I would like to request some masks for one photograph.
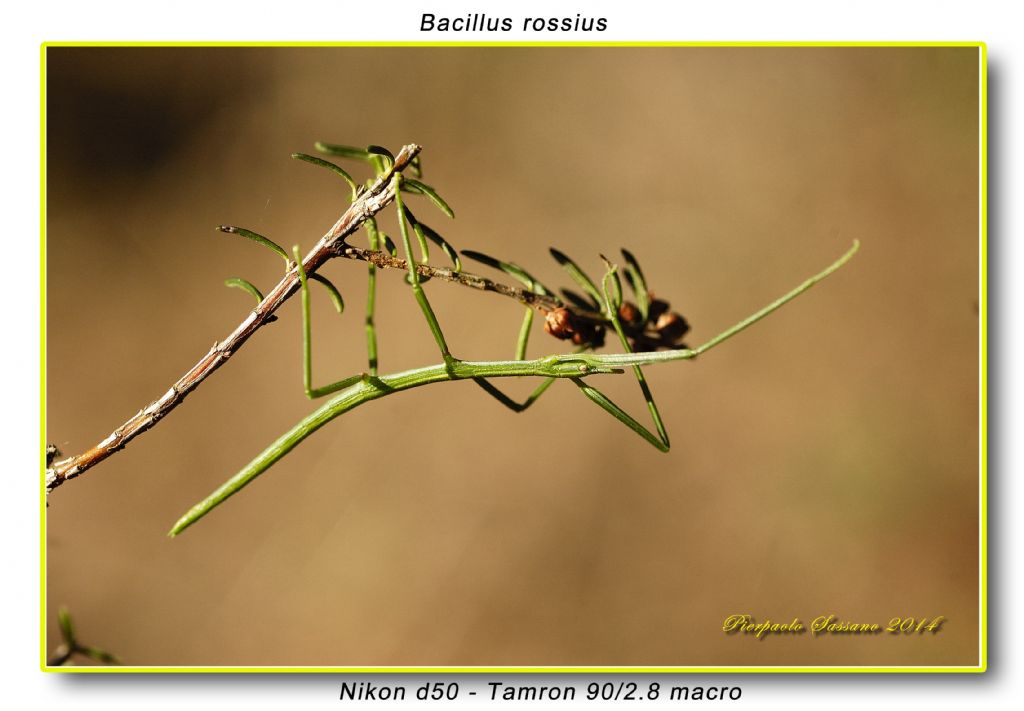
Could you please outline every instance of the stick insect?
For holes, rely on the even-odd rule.
[[[324,424],[360,405],[396,392],[433,383],[469,379],[515,413],[527,410],[559,379],[568,379],[589,399],[663,453],[670,449],[669,437],[641,366],[662,362],[695,358],[759,321],[843,266],[858,251],[858,241],[834,263],[766,306],[694,349],[680,343],[689,327],[680,315],[668,312],[667,303],[653,299],[637,260],[624,249],[625,277],[637,303],[625,301],[618,267],[606,259],[601,288],[571,259],[554,248],[550,252],[584,293],[563,290],[564,301],[521,267],[466,249],[461,255],[499,270],[517,280],[523,287],[511,287],[463,271],[459,254],[438,232],[418,219],[406,204],[403,194],[424,196],[447,216],[455,216],[448,205],[433,188],[422,182],[418,156],[410,167],[415,179],[393,170],[394,156],[379,145],[361,149],[333,144],[317,143],[320,153],[367,162],[379,176],[392,173],[394,201],[403,258],[398,257],[398,247],[371,216],[363,223],[369,251],[341,242],[334,255],[367,262],[368,288],[364,323],[369,370],[327,385],[313,386],[310,280],[322,284],[340,314],[345,308],[340,291],[325,277],[305,271],[298,245],[290,253],[264,236],[238,227],[220,227],[221,231],[248,237],[284,258],[286,271],[296,270],[301,286],[303,361],[303,388],[308,399],[335,396],[286,432],[237,473],[179,519],[168,534],[175,537],[256,478]],[[501,361],[465,361],[453,356],[422,284],[432,277],[517,298],[525,307],[514,359]],[[441,364],[380,376],[375,317],[377,269],[401,268],[442,358]],[[587,380],[590,375],[623,373],[628,366],[634,373],[655,428],[652,432]],[[536,312],[545,314],[545,331],[557,337],[572,340],[576,347],[571,353],[528,360],[526,355]],[[541,383],[520,403],[508,395],[491,380],[524,376],[541,377]],[[331,170],[347,182],[354,202],[363,189],[341,166],[321,158],[297,152],[292,157]],[[607,330],[614,331],[624,353],[595,354]],[[430,267],[428,241],[439,247],[453,263],[451,268]],[[231,278],[225,284],[244,289],[261,301],[261,291],[245,279]],[[414,256],[413,234],[418,244],[420,261]]]

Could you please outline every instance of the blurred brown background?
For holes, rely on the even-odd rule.
[[[357,145],[422,143],[425,174],[458,213],[453,223],[424,206],[417,212],[455,243],[517,261],[548,282],[567,283],[546,250],[556,244],[597,274],[599,257],[627,246],[640,258],[652,287],[692,321],[695,346],[816,272],[860,238],[862,251],[846,268],[780,312],[701,359],[647,369],[674,446],[662,455],[561,382],[527,413],[515,416],[470,383],[434,385],[369,404],[328,425],[246,490],[175,541],[163,535],[176,519],[315,406],[302,396],[300,327],[297,300],[160,425],[87,475],[54,492],[48,512],[48,620],[67,603],[84,638],[140,665],[938,665],[978,663],[978,54],[958,48],[50,48],[47,61],[48,199],[48,438],[69,454],[81,452],[155,397],[239,322],[252,303],[220,282],[238,274],[268,289],[279,276],[281,261],[247,241],[213,232],[229,222],[308,249],[345,208],[346,188],[335,176],[287,158],[319,139]],[[434,282],[426,287],[458,357],[511,357],[522,312],[507,299]],[[364,267],[346,261],[326,267],[349,301],[341,320],[315,291],[315,381],[322,384],[364,369]],[[947,616],[939,635],[766,639],[725,636],[721,621],[734,612],[780,621],[824,615],[885,625],[893,616]],[[382,275],[378,319],[383,373],[439,361],[428,331],[399,275]],[[636,384],[623,375],[598,384],[639,417],[645,412]],[[531,355],[564,349],[536,327]],[[519,394],[531,384],[504,382]]]

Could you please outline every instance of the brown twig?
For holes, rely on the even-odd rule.
[[[543,313],[566,306],[561,300],[553,295],[536,293],[519,287],[511,286],[471,273],[421,264],[417,264],[417,271],[421,277],[436,279],[484,291],[491,291],[514,299],[527,306],[535,308]],[[367,262],[383,269],[407,270],[406,260],[381,251],[363,249],[346,244],[339,243],[336,248],[337,256],[349,259]],[[579,317],[603,323],[608,322],[601,314],[574,309]]]
[[[213,345],[209,352],[163,394],[125,422],[102,441],[84,453],[53,463],[46,471],[47,494],[69,479],[73,479],[121,449],[172,411],[195,388],[222,365],[260,328],[268,322],[275,311],[289,298],[299,290],[300,281],[296,267],[292,267],[259,304],[226,339]],[[337,252],[337,247],[366,221],[394,200],[394,184],[391,179],[394,173],[403,171],[420,151],[420,146],[412,144],[403,147],[396,157],[393,167],[368,189],[362,192],[328,232],[320,240],[302,261],[306,274],[312,274]]]
[[[546,331],[559,338],[571,338],[576,332],[585,339],[596,338],[597,342],[588,340],[594,347],[600,345],[600,329],[611,328],[611,321],[602,313],[567,304],[553,294],[535,292],[519,287],[511,286],[468,272],[417,264],[417,271],[422,279],[432,278],[506,296],[537,310],[546,317]],[[630,341],[632,349],[641,352],[682,347],[678,340],[690,329],[685,320],[677,314],[669,312],[669,303],[655,299],[647,322],[643,321],[636,306],[631,303],[624,304],[619,314],[620,324]],[[403,272],[407,270],[406,260],[378,250],[369,250],[338,242],[336,246],[336,256],[370,263],[381,269],[395,269]]]

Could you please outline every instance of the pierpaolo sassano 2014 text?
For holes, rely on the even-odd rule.
[[[495,17],[482,13],[474,13],[457,17],[440,17],[430,13],[422,13],[420,27],[421,32],[510,32],[517,25],[511,17]],[[522,31],[549,32],[588,32],[595,31],[602,32],[606,30],[608,23],[606,18],[585,17],[578,13],[573,17],[525,17],[521,24]]]

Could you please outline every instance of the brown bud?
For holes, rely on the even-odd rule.
[[[567,339],[572,338],[575,332],[572,321],[572,316],[568,309],[560,307],[548,312],[545,317],[544,330],[549,334],[560,339]]]
[[[669,313],[664,313],[659,316],[655,324],[655,329],[664,341],[674,343],[684,336],[690,329],[689,325],[683,317],[677,313],[673,312]]]

